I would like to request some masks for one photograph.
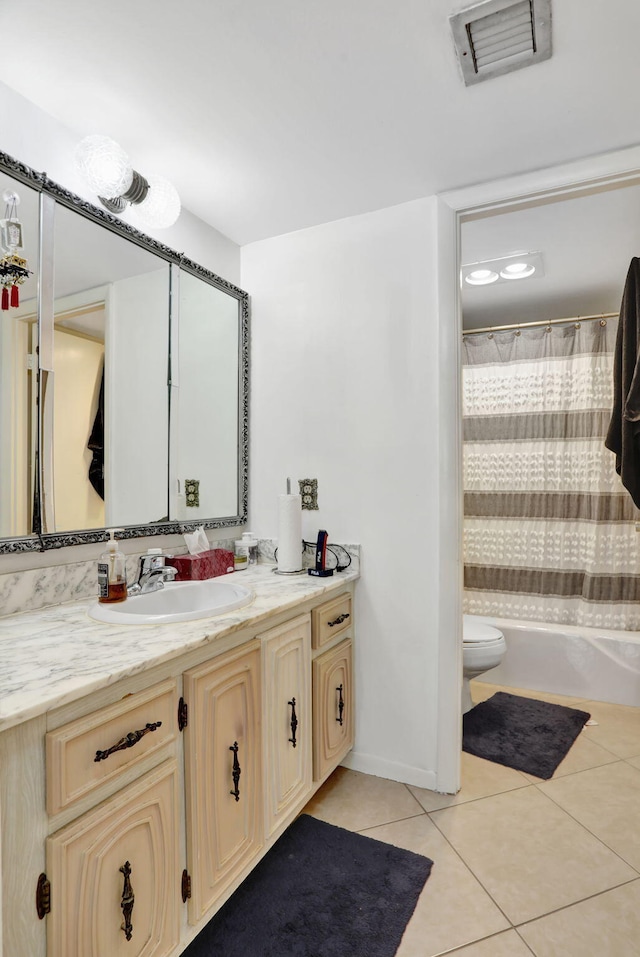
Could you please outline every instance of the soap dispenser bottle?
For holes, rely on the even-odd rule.
[[[125,557],[118,547],[118,543],[113,536],[117,529],[112,529],[110,533],[110,539],[107,546],[107,550],[100,556],[98,568],[99,602],[104,603],[113,603],[123,601],[127,598],[127,588],[125,568]]]

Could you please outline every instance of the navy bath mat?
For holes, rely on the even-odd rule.
[[[497,691],[489,700],[478,704],[463,716],[463,750],[479,757],[546,779],[550,778],[571,747],[591,715],[583,711],[547,702]]]
[[[393,957],[434,863],[427,858],[331,825],[303,814],[289,828],[233,895],[187,948],[182,957],[348,957]]]

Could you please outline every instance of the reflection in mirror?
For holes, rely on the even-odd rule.
[[[179,341],[176,347],[178,362],[172,352],[172,370],[177,366],[177,375],[172,371],[172,413],[176,409],[175,420],[172,424],[176,431],[172,464],[172,487],[175,491],[172,507],[172,519],[187,521],[215,516],[236,516],[239,511],[239,385],[240,305],[239,300],[181,269],[179,280]]]
[[[32,529],[37,422],[36,408],[37,396],[37,285],[39,234],[39,192],[3,173],[0,177],[0,278],[2,285],[0,317],[0,538],[31,535]],[[29,276],[25,280],[19,270],[29,270]],[[17,264],[18,274],[12,270]]]
[[[46,533],[168,521],[168,424],[169,264],[139,246],[59,204],[55,216],[54,267],[54,337],[53,516],[45,509]]]

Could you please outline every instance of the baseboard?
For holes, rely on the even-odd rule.
[[[380,777],[430,790],[436,790],[436,773],[432,770],[427,770],[390,761],[371,755],[360,752],[351,751],[340,764],[347,768]]]

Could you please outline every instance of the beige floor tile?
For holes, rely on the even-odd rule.
[[[593,718],[598,722],[598,726],[587,726],[582,733],[591,740],[622,758],[627,758],[640,756],[640,708],[617,705],[594,701],[584,701],[581,706],[583,710],[590,712]]]
[[[587,708],[582,709],[580,704],[584,699],[582,698],[535,690],[510,687],[491,684],[479,681],[471,681],[471,688],[472,700],[477,703],[490,697],[498,691],[503,691],[508,693],[559,704],[569,707],[579,707],[583,710],[588,710]]]
[[[406,930],[396,957],[431,957],[508,928],[509,923],[442,835],[425,814],[418,817],[363,831],[367,836],[425,855],[434,860],[434,866]]]
[[[510,930],[495,936],[475,943],[451,953],[451,957],[531,957],[531,952],[515,930]]]
[[[554,772],[553,779],[576,773],[580,771],[608,764],[615,763],[618,759],[613,753],[597,744],[589,738],[583,730],[577,738],[566,756]],[[524,777],[531,782],[537,783],[544,780],[523,772]]]
[[[615,764],[583,771],[565,778],[541,783],[538,788],[547,795],[636,869],[640,872],[640,769],[620,760]]]
[[[635,876],[635,872],[552,801],[535,785],[434,812],[430,816],[513,924],[529,920],[593,894],[599,893]]]
[[[304,812],[343,828],[356,831],[413,816],[425,814],[423,809],[404,784],[339,767],[305,807]]]
[[[600,895],[539,919],[517,929],[537,957],[634,957],[640,953],[640,880],[621,886]]]
[[[627,763],[635,767],[640,768],[640,755],[639,757],[631,758],[627,759]]]
[[[462,751],[461,760],[461,790],[454,796],[410,786],[411,791],[424,809],[428,812],[441,808],[453,806],[528,785],[526,777],[520,772],[466,753]]]

